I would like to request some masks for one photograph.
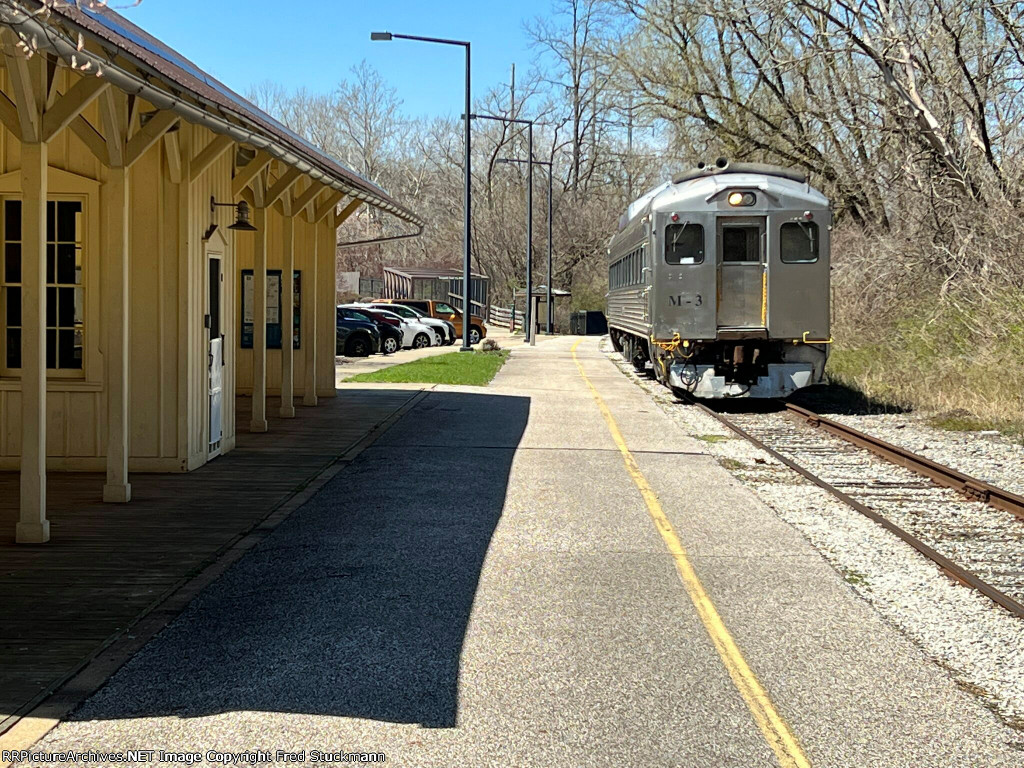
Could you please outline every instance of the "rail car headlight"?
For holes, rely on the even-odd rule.
[[[756,201],[756,195],[752,192],[743,192],[737,191],[729,194],[728,198],[728,202],[731,206],[738,207],[746,207],[755,205]]]

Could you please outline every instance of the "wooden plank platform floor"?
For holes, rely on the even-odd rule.
[[[103,474],[95,473],[49,473],[48,496],[51,541],[44,545],[15,545],[14,538],[19,496],[18,473],[0,472],[0,732],[63,678],[187,576],[197,572],[234,539],[252,527],[418,393],[414,389],[344,389],[314,408],[297,406],[295,419],[272,418],[268,434],[247,433],[251,399],[238,398],[237,424],[242,425],[235,450],[188,474],[131,474],[133,501],[125,506],[102,503]],[[277,401],[268,397],[268,412],[276,415]]]

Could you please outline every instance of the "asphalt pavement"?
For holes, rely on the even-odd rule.
[[[185,751],[304,750],[384,752],[390,764],[422,766],[883,766],[1020,766],[1021,740],[871,610],[801,536],[771,512],[667,418],[598,351],[596,338],[583,339],[575,353],[596,397],[574,362],[571,337],[517,349],[488,389],[438,387],[212,586],[37,748],[49,751],[152,749]],[[711,605],[765,698],[751,703],[731,667],[706,605]],[[765,735],[764,712],[774,713],[798,744],[797,762],[787,763]],[[667,545],[667,527],[674,531],[707,601],[699,611]],[[652,504],[664,512],[665,526],[652,522]],[[609,418],[622,435],[618,445]]]

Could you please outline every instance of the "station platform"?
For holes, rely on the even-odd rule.
[[[598,339],[565,337],[517,348],[489,388],[435,387],[189,605],[188,609],[35,747],[49,751],[88,749],[355,751],[386,754],[388,764],[408,766],[835,766],[1018,766],[1021,740],[863,602],[809,544],[704,452],[701,442],[682,432],[598,350]]]

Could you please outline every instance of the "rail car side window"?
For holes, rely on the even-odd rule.
[[[819,253],[819,230],[816,222],[786,222],[781,225],[780,232],[780,251],[782,263],[806,263],[818,261]]]
[[[704,260],[704,252],[705,248],[704,229],[702,225],[689,222],[679,222],[667,225],[665,231],[665,259],[667,264],[701,264]]]

